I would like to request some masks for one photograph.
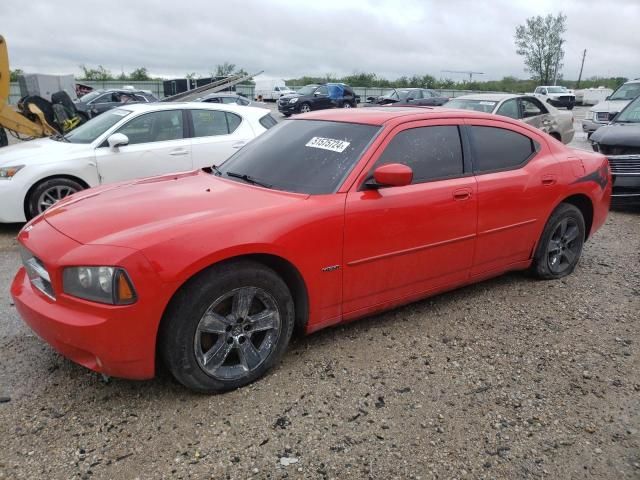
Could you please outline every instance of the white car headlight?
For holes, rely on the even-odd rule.
[[[297,102],[298,101],[298,97],[296,97],[289,100],[290,105],[291,104],[293,104]]]
[[[585,118],[585,120],[593,120],[594,116],[594,112],[590,110],[586,113]]]
[[[0,167],[0,179],[11,179],[20,170],[25,166],[23,165],[18,165],[16,166]]]

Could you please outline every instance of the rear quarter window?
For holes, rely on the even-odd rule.
[[[536,150],[536,146],[533,140],[526,136],[508,129],[496,127],[473,126],[470,128],[473,152],[474,172],[479,173],[485,173],[504,170],[516,169],[523,165],[532,157]]]
[[[259,122],[265,129],[269,129],[276,125],[278,123],[276,119],[270,114],[268,114],[260,118]]]

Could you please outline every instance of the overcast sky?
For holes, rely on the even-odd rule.
[[[577,79],[583,48],[588,50],[583,77],[598,76],[640,77],[640,0],[496,0],[398,1],[376,0],[243,0],[239,1],[199,0],[180,1],[136,0],[83,1],[61,0],[50,1],[0,0],[0,33],[7,39],[11,66],[28,72],[51,73],[79,73],[79,64],[91,66],[103,65],[115,74],[144,66],[154,75],[182,77],[190,71],[206,76],[219,64],[227,60],[251,72],[262,70],[269,76],[287,78],[303,75],[348,74],[355,72],[373,72],[390,79],[417,73],[458,80],[465,76],[441,72],[445,70],[473,70],[486,73],[478,78],[499,79],[506,75],[527,78],[521,57],[516,55],[513,40],[515,28],[530,16],[562,11],[569,16],[563,74],[566,79]]]

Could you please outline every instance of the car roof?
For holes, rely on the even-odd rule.
[[[479,118],[496,120],[496,116],[475,111],[448,108],[444,107],[397,107],[393,106],[385,107],[374,107],[350,109],[336,109],[320,110],[293,117],[293,120],[315,120],[365,124],[381,126],[401,119],[407,121],[426,120],[440,118]],[[505,117],[497,117],[502,121],[519,125],[523,122],[513,121]]]
[[[200,102],[154,102],[152,103],[145,103],[125,104],[116,108],[128,110],[135,113],[168,110],[179,108],[184,109],[196,109],[203,110],[203,109],[228,111],[233,113],[237,113],[245,116],[253,114],[261,117],[270,112],[270,109],[250,106],[243,106],[235,104],[224,104]]]
[[[452,100],[460,99],[471,100],[483,100],[494,101],[499,102],[504,100],[514,98],[525,97],[528,95],[508,94],[504,94],[486,93],[484,94],[472,94],[454,97]]]

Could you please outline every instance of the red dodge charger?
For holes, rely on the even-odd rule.
[[[235,154],[222,166],[90,189],[63,200],[25,226],[19,235],[24,266],[16,275],[11,289],[18,311],[34,331],[70,360],[107,375],[136,379],[152,378],[160,358],[183,385],[201,392],[217,392],[240,387],[260,377],[282,357],[295,327],[308,333],[510,271],[528,268],[541,279],[556,279],[571,273],[579,260],[584,242],[604,223],[609,207],[611,187],[609,167],[604,155],[570,149],[540,131],[508,118],[439,108],[372,108],[315,112],[282,122]]]

